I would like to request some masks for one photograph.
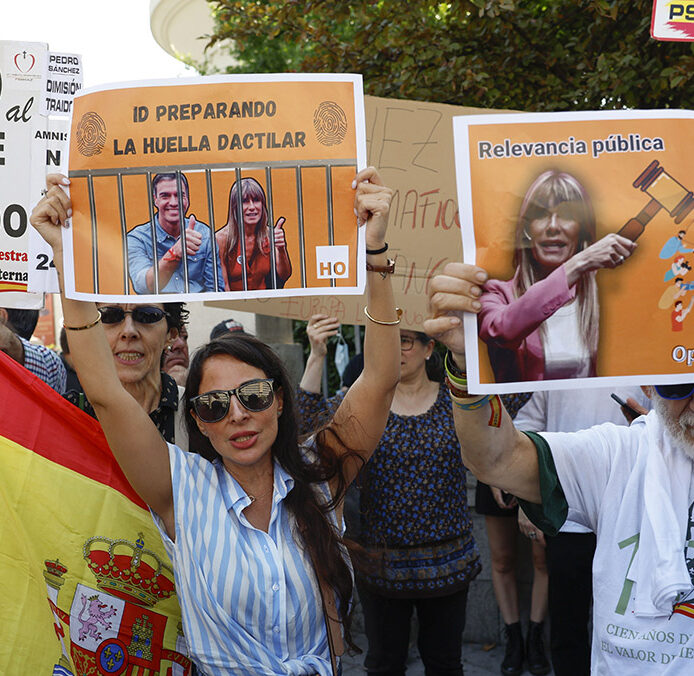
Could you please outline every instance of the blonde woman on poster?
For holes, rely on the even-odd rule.
[[[599,306],[595,276],[597,270],[620,266],[636,248],[636,243],[613,233],[595,242],[596,227],[594,210],[586,190],[576,178],[565,172],[550,169],[537,177],[525,195],[516,224],[514,262],[516,270],[512,280],[491,280],[485,284],[480,300],[482,307],[479,317],[480,336],[488,346],[489,356],[496,382],[508,382],[595,376],[599,330]]]
[[[271,240],[269,234],[268,212],[265,191],[256,179],[248,177],[241,180],[242,209],[247,279],[247,288],[252,290],[273,288],[272,273]],[[239,242],[240,232],[238,221],[238,188],[236,182],[230,187],[229,198],[228,219],[226,225],[217,233],[216,238],[222,261],[222,267],[225,289],[229,291],[244,290],[242,269],[243,255]],[[288,255],[283,227],[285,219],[281,216],[274,227],[274,235],[276,288],[283,288],[284,284],[291,275],[291,263]]]

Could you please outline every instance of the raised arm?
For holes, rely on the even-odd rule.
[[[157,261],[159,288],[163,289],[169,282],[181,265],[182,257],[182,240],[180,235],[173,246]],[[195,216],[191,215],[186,226],[186,249],[188,257],[196,255],[202,244],[202,233],[195,230],[196,222]],[[150,262],[145,275],[146,287],[145,293],[155,293],[154,267]],[[214,290],[213,277],[210,269],[208,290]],[[204,279],[202,283],[207,283],[208,279]],[[210,266],[211,264],[211,252],[210,254]],[[147,244],[151,248],[151,243]]]
[[[537,458],[534,445],[525,435],[516,430],[510,417],[499,401],[502,415],[499,426],[490,425],[491,406],[487,398],[480,395],[456,396],[452,404],[456,432],[461,445],[463,461],[478,479],[526,500],[537,503],[541,502]],[[487,273],[480,268],[460,263],[448,263],[441,274],[432,279],[429,288],[429,297],[431,317],[424,322],[424,331],[449,347],[448,365],[457,381],[463,382],[465,369],[465,357],[462,312],[480,312],[481,285],[487,280]],[[478,407],[470,406],[478,402]]]
[[[275,256],[275,262],[277,278],[283,284],[288,280],[292,272],[291,262],[288,253],[285,234],[283,227],[285,221],[285,217],[280,217],[277,222],[274,228]]]
[[[67,299],[63,293],[61,297],[70,350],[78,377],[103,429],[109,445],[126,476],[140,497],[163,518],[168,534],[173,538],[173,500],[167,446],[145,411],[123,387],[118,379],[111,351],[100,321],[100,316],[94,303]],[[47,177],[47,193],[32,212],[31,222],[53,249],[54,259],[62,290],[63,286],[63,255],[61,226],[67,227],[67,220],[71,215],[71,201],[62,187],[70,184],[65,176],[54,174]]]
[[[492,280],[485,284],[480,300],[480,337],[486,342],[492,342],[502,347],[512,349],[516,347],[558,309],[575,297],[575,288],[568,285],[564,267],[560,266],[544,279],[536,282],[521,296],[516,298],[512,286],[512,282],[503,282]]]
[[[400,361],[399,334],[399,319],[395,306],[391,283],[391,275],[380,271],[367,272],[367,290],[366,294],[367,310],[372,319],[367,321],[364,345],[364,368],[362,373],[346,394],[330,426],[335,430],[346,447],[357,452],[367,461],[384,432],[393,396],[399,379]],[[376,170],[372,166],[358,173],[352,186],[356,188],[355,207],[359,224],[366,222],[366,249],[372,251],[384,249],[392,190],[384,186]],[[367,255],[367,262],[374,267],[387,267],[387,251],[381,253]],[[356,462],[346,468],[346,480],[351,482],[360,468]]]
[[[327,342],[329,338],[336,335],[340,325],[337,318],[321,314],[313,314],[309,320],[306,329],[310,345],[310,351],[300,383],[300,387],[307,392],[320,393],[325,359],[327,352]]]
[[[228,277],[227,259],[222,260],[227,254],[226,247],[227,249],[227,237],[229,229],[229,225],[226,225],[217,232],[215,237],[217,249],[219,254],[219,260],[221,265],[224,290],[230,290],[230,281]]]

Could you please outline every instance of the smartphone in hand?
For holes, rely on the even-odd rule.
[[[623,411],[629,422],[630,423],[641,415],[640,413],[630,406],[616,394],[612,393],[610,397],[619,404]]]

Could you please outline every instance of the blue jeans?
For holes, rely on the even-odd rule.
[[[369,676],[405,676],[412,612],[416,609],[418,621],[418,632],[417,643],[426,676],[463,676],[463,669],[461,661],[462,637],[465,624],[468,587],[447,596],[428,598],[391,598],[382,596],[366,588],[357,581],[357,588],[364,615],[368,647],[364,665]]]

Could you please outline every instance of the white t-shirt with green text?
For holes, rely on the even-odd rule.
[[[655,547],[644,547],[645,538],[641,536],[646,508],[645,491],[654,492],[648,478],[651,466],[644,439],[666,435],[655,412],[639,419],[630,427],[606,424],[576,433],[542,433],[548,443],[569,508],[568,518],[594,531],[598,537],[593,566],[593,590],[594,604],[592,658],[592,673],[628,675],[659,674],[694,674],[694,586],[688,588],[694,579],[694,486],[692,461],[673,443],[665,443],[667,459],[661,466],[666,479],[660,481],[657,495],[680,495],[670,506],[673,517],[659,527],[658,519],[669,512],[651,508],[646,520],[655,538],[667,530],[675,536],[668,538],[669,558],[683,594],[691,593],[692,607],[682,606],[674,614],[670,603],[666,612],[661,608],[651,616],[635,613],[639,577],[645,569],[649,582],[642,582],[642,592],[651,586],[653,575],[648,572],[660,570]]]

